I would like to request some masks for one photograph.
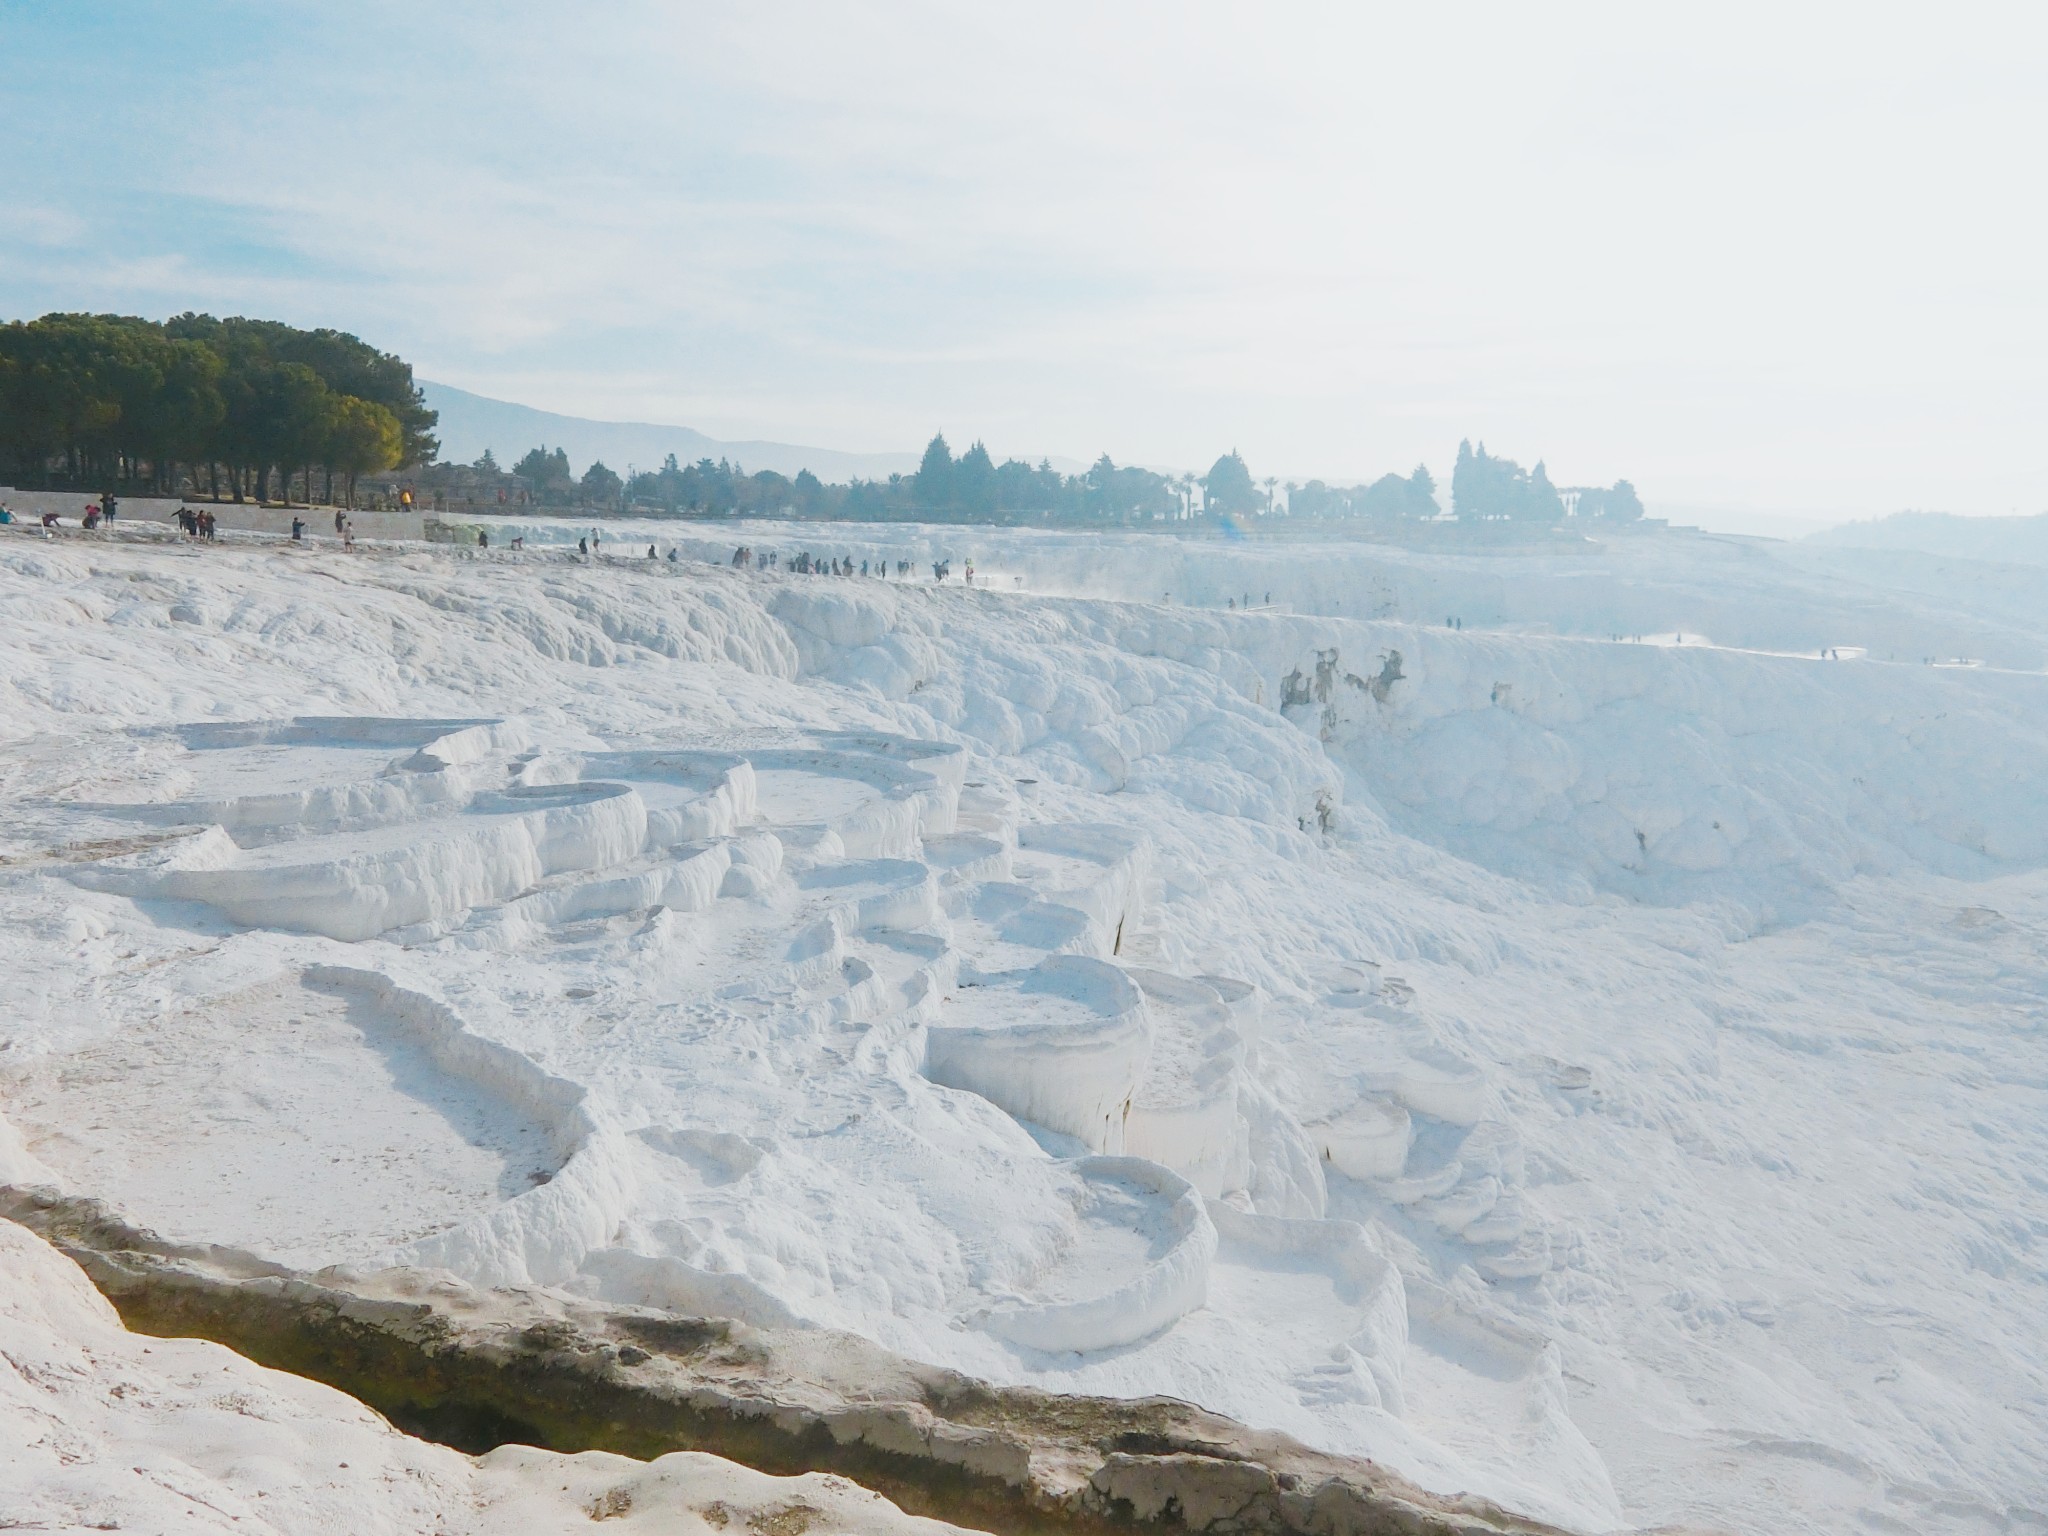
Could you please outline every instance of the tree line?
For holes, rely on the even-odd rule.
[[[931,439],[915,473],[829,485],[806,469],[792,477],[705,458],[684,466],[671,454],[660,469],[621,476],[598,461],[576,477],[563,448],[536,447],[504,471],[491,453],[452,473],[471,490],[514,487],[519,504],[710,516],[747,515],[874,521],[1042,522],[1123,526],[1195,520],[1280,518],[1384,524],[1428,522],[1443,517],[1435,480],[1426,466],[1348,487],[1312,480],[1303,484],[1256,478],[1236,450],[1218,457],[1206,475],[1171,475],[1115,463],[1106,453],[1081,474],[1064,475],[1042,460],[1037,466],[1014,458],[997,464],[979,440],[956,457],[942,433]],[[1606,488],[1553,486],[1541,461],[1532,472],[1468,442],[1461,444],[1452,487],[1452,512],[1460,523],[1553,524],[1566,516],[1621,523],[1643,516],[1641,500],[1627,479]]]
[[[536,446],[504,470],[491,452],[450,476],[450,488],[484,496],[513,489],[519,505],[606,508],[700,515],[791,515],[804,518],[897,521],[938,518],[967,522],[1040,521],[1131,524],[1192,516],[1201,479],[1189,474],[1177,478],[1114,463],[1106,454],[1082,474],[1064,475],[1042,460],[1037,466],[1013,459],[997,465],[979,441],[956,458],[941,433],[928,447],[916,473],[828,484],[806,468],[792,477],[772,471],[748,472],[724,459],[681,464],[672,453],[660,468],[623,478],[599,460],[575,477],[564,449]],[[1226,494],[1223,477],[1211,475],[1210,505]],[[1251,484],[1234,454],[1228,459]]]
[[[351,505],[357,476],[434,460],[436,413],[426,408],[409,364],[337,329],[304,330],[276,321],[186,313],[162,322],[131,316],[55,313],[0,327],[0,454],[20,484],[226,495],[237,501],[285,499],[294,476],[302,474],[308,499],[319,471],[331,502],[337,477]]]
[[[1642,518],[1644,509],[1633,486],[1624,478],[1608,488],[1586,487],[1560,490],[1552,485],[1542,460],[1529,472],[1512,460],[1487,454],[1483,441],[1476,449],[1469,440],[1461,443],[1453,475],[1453,510],[1460,522],[1507,521],[1534,524],[1555,524],[1567,515],[1566,497],[1570,498],[1574,516],[1621,523]]]
[[[599,461],[574,477],[564,450],[535,447],[505,471],[488,451],[474,466],[436,465],[435,421],[405,361],[336,329],[305,330],[275,321],[186,313],[162,322],[129,316],[57,313],[0,326],[0,458],[20,485],[224,494],[236,501],[286,499],[297,476],[309,501],[319,472],[330,502],[338,479],[352,506],[357,477],[414,465],[426,484],[527,505],[820,518],[1133,525],[1258,516],[1418,523],[1442,516],[1427,468],[1350,487],[1287,483],[1283,500],[1272,477],[1256,480],[1237,451],[1221,455],[1202,477],[1118,465],[1106,454],[1078,475],[1013,458],[998,463],[979,440],[956,456],[942,432],[931,439],[914,473],[828,485],[806,469],[791,477],[707,459],[622,476]],[[1529,471],[1468,441],[1460,444],[1451,486],[1452,514],[1462,523],[1552,524],[1568,515],[1619,523],[1642,517],[1642,502],[1626,479],[1607,487],[1553,487],[1542,461]]]

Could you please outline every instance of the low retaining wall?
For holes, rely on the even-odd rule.
[[[280,509],[230,504],[194,503],[190,504],[214,514],[218,528],[289,536],[294,517],[305,520],[308,537],[336,539],[333,508]],[[344,512],[359,539],[420,540],[425,537],[423,514],[352,511]]]
[[[0,506],[5,506],[19,518],[38,519],[46,512],[54,512],[69,523],[81,519],[86,505],[100,502],[101,494],[75,491],[23,491],[10,486],[0,486]],[[131,497],[117,495],[117,522],[163,520],[184,503],[175,498]]]
[[[117,526],[145,522],[169,522],[181,505],[212,512],[220,529],[266,533],[288,537],[294,517],[304,519],[309,537],[336,538],[333,507],[277,508],[165,498],[117,496]],[[0,485],[0,505],[12,510],[18,519],[33,520],[51,511],[70,524],[82,518],[86,505],[100,501],[100,494],[74,491],[24,491]],[[389,540],[421,540],[427,538],[425,514],[363,511],[344,512],[353,523],[357,538]]]

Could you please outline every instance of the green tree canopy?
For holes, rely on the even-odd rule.
[[[1509,519],[1535,523],[1553,523],[1563,516],[1563,502],[1548,478],[1546,468],[1540,461],[1533,472],[1525,471],[1514,461],[1489,455],[1482,443],[1475,449],[1469,440],[1461,443],[1453,477],[1453,509],[1461,522]]]
[[[952,454],[943,434],[939,432],[928,444],[915,477],[915,493],[919,502],[928,507],[938,508],[950,505],[954,494],[954,463]]]
[[[378,406],[399,431],[399,463],[424,462],[436,451],[434,413],[425,407],[408,364],[337,330],[305,331],[273,321],[185,314],[161,323],[131,316],[56,313],[0,327],[0,456],[32,482],[53,474],[72,483],[145,479],[168,491],[180,484],[179,467],[217,479],[224,467],[237,500],[248,488],[265,497],[273,471],[287,485],[294,470],[348,471],[328,457],[348,400]]]
[[[600,461],[594,461],[586,470],[579,483],[585,501],[591,505],[608,506],[618,503],[624,488],[621,478]]]
[[[516,462],[512,473],[527,480],[536,490],[574,484],[565,450],[558,448],[551,452],[543,444],[529,451]]]
[[[405,443],[402,425],[387,408],[352,396],[342,396],[336,401],[329,423],[330,435],[323,460],[346,478],[350,503],[354,498],[355,480],[359,474],[378,473],[398,467],[403,458]]]
[[[1207,508],[1213,512],[1229,514],[1242,514],[1254,511],[1259,506],[1259,496],[1247,466],[1239,454],[1234,450],[1217,460],[1202,481]]]
[[[983,442],[976,440],[953,467],[953,499],[962,511],[973,517],[986,517],[996,509],[996,468]]]

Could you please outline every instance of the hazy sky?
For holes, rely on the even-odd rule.
[[[2048,510],[2048,12],[2041,7],[1109,4],[456,3],[0,2],[0,316],[65,309],[246,312],[348,328],[413,360],[422,375],[549,409],[856,449],[915,448],[936,428],[995,450],[1197,467],[1236,445],[1261,476],[1351,478],[1428,462],[1443,476],[1463,435],[1576,483],[1630,475],[1653,504],[1716,503],[1819,512]]]

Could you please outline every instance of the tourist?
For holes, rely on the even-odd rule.
[[[293,542],[303,542],[306,525],[304,519],[295,515],[292,520],[290,537]]]

